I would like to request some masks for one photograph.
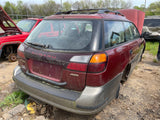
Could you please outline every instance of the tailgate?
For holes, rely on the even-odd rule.
[[[62,87],[74,90],[78,90],[80,91],[84,89],[85,85],[86,76],[86,72],[87,68],[85,71],[78,71],[67,69],[67,66],[71,63],[71,59],[75,56],[80,56],[85,54],[79,53],[80,54],[75,53],[59,52],[54,52],[36,49],[31,47],[28,47],[25,51],[25,57],[27,58],[28,70],[29,75],[33,76],[38,78],[38,80],[44,81],[52,84],[61,86]],[[87,67],[87,64],[86,65]]]

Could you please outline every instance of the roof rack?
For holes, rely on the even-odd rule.
[[[77,13],[82,14],[96,14],[94,13],[101,14],[108,13],[112,13],[116,15],[119,15],[124,16],[124,15],[117,11],[111,11],[107,9],[82,9],[80,10],[73,10],[62,12],[57,12],[56,15],[67,14],[79,14]]]

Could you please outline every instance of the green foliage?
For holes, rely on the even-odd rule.
[[[21,19],[12,19],[14,22],[15,23],[17,24],[20,20],[23,20]]]
[[[11,3],[8,1],[7,1],[4,6],[4,10],[9,14],[14,14],[16,10],[15,4]]]
[[[11,14],[26,15],[30,15],[47,16],[52,15],[56,13],[56,12],[63,11],[68,11],[72,9],[70,8],[79,9],[85,9],[102,8],[108,8],[112,10],[112,8],[115,9],[127,8],[131,8],[131,4],[132,5],[130,1],[120,0],[99,0],[95,1],[87,0],[81,0],[73,2],[68,2],[67,0],[65,3],[64,1],[62,6],[54,1],[55,0],[44,0],[46,1],[42,4],[29,4],[25,3],[21,0],[18,0],[16,5],[10,1],[7,1],[3,7],[7,14]],[[19,18],[17,19],[22,19],[20,18]]]
[[[158,51],[158,47],[159,43],[157,42],[146,42],[146,49],[145,50],[150,52],[152,55],[156,56]]]
[[[63,9],[64,11],[68,11],[71,10],[71,4],[68,2],[64,2],[63,5]]]
[[[140,7],[138,6],[134,6],[134,9],[137,9],[143,11],[145,10],[145,5],[143,3]]]
[[[13,107],[14,107],[19,104],[23,103],[24,101],[28,96],[28,95],[23,92],[19,90],[17,91],[16,91],[12,93],[5,97],[3,101],[1,102],[0,103],[0,108],[8,106]]]
[[[112,10],[123,9],[132,8],[132,2],[129,0],[98,0],[94,1],[88,0],[81,0],[73,2],[65,1],[62,6],[59,4],[54,1],[56,0],[44,0],[46,1],[42,4],[31,4],[23,3],[23,1],[22,0],[18,0],[17,3],[18,4],[15,4],[9,1],[7,1],[3,7],[5,11],[9,14],[13,14],[28,15],[33,15],[46,16],[54,14],[57,12],[62,11],[67,11],[72,9],[70,8],[79,9],[86,9],[103,8],[108,8]],[[156,1],[158,2],[154,2],[149,5],[147,9],[143,3],[141,6],[134,6],[134,9],[139,9],[137,10],[145,11],[146,15],[146,16],[159,15],[160,15],[160,1]],[[62,7],[63,5],[63,9]]]
[[[148,8],[147,11],[147,15],[160,15],[160,2],[156,1],[158,2],[151,3]]]
[[[155,63],[158,63],[158,60],[157,59],[153,59],[154,64]]]
[[[140,7],[138,6],[134,6],[134,9],[139,9],[137,10],[145,11],[145,16],[149,16],[160,15],[160,1],[156,1],[158,2],[154,2],[149,5],[148,8],[145,8],[145,6],[143,3]]]

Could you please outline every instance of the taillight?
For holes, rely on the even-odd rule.
[[[87,64],[79,63],[69,63],[67,67],[67,69],[78,71],[80,71],[85,72],[87,69]]]
[[[67,69],[77,71],[86,72],[87,70],[88,63],[90,59],[91,56],[89,55],[83,55],[81,56],[74,56],[70,59],[70,63],[67,65]]]
[[[22,43],[18,48],[17,52],[18,56],[18,57],[23,58],[25,58],[24,53],[24,47]]]
[[[107,61],[107,55],[104,53],[96,53],[98,54],[94,54],[91,58],[91,55],[81,56],[74,56],[70,59],[70,63],[67,65],[67,69],[77,71],[92,73],[96,73],[101,72],[105,69]]]
[[[26,70],[26,62],[24,54],[24,49],[23,42],[18,48],[17,52],[18,58],[18,63],[21,68],[21,70],[25,72]]]
[[[88,72],[92,73],[101,72],[105,69],[107,61],[107,55],[104,53],[96,53],[98,54],[94,54],[91,59],[88,66]]]

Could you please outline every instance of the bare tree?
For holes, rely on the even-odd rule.
[[[127,2],[123,0],[120,0],[120,8],[123,9],[127,9],[132,7],[132,2],[129,0]]]
[[[114,0],[111,2],[111,6],[114,10],[119,8],[120,2],[120,0]]]
[[[106,0],[104,1],[105,7],[106,8],[111,8],[111,0]]]

